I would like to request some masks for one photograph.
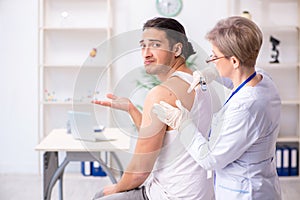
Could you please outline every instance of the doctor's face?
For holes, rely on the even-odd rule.
[[[210,56],[211,62],[213,62],[215,64],[220,76],[225,77],[231,78],[230,77],[231,73],[233,69],[233,67],[230,61],[230,58],[222,53],[220,51],[216,46],[212,45],[212,55]]]
[[[170,43],[166,36],[166,33],[162,30],[157,29],[153,28],[146,28],[143,33],[142,38],[141,42],[140,40],[140,45],[142,49],[142,54],[146,71],[149,74],[155,75],[164,74],[168,72],[174,64],[175,62],[175,53],[171,50]]]

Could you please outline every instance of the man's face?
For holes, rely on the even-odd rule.
[[[170,44],[168,40],[164,31],[153,28],[148,28],[146,29],[145,29],[142,36],[142,40],[140,41],[140,45],[142,48],[142,54],[146,71],[148,74],[157,75],[164,73],[167,73],[171,68],[174,63],[175,59],[175,55],[173,51],[171,51]]]

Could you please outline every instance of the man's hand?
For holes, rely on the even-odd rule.
[[[129,99],[124,97],[119,97],[112,94],[107,94],[107,98],[111,99],[111,101],[93,101],[91,102],[100,105],[117,109],[122,110],[128,112],[129,112],[130,106],[134,106],[133,105]]]
[[[109,195],[116,193],[117,193],[116,186],[116,184],[112,184],[114,185],[109,185],[104,187],[103,190],[103,194],[104,196]]]
[[[174,129],[179,129],[179,128],[182,123],[190,118],[189,115],[189,111],[184,107],[182,105],[180,101],[181,100],[176,100],[176,104],[177,108],[172,106],[169,104],[163,101],[160,102],[160,104],[154,104],[153,109],[152,107],[152,112],[156,114],[160,121],[161,121],[169,126]]]
[[[112,194],[117,193],[116,186],[116,184],[112,184],[112,185],[105,186],[101,191],[97,192],[93,198],[93,200],[96,200],[102,198],[104,196]]]

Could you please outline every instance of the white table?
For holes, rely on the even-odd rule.
[[[71,134],[67,134],[66,129],[55,129],[47,136],[36,146],[35,150],[44,152],[43,167],[44,168],[43,175],[43,184],[44,191],[43,196],[44,200],[51,200],[51,193],[55,184],[59,179],[59,189],[60,199],[63,200],[63,176],[64,170],[68,163],[72,161],[98,161],[103,169],[109,177],[112,183],[116,183],[116,179],[104,161],[100,158],[100,152],[109,152],[116,161],[122,174],[123,170],[121,163],[115,153],[115,152],[120,151],[128,151],[130,147],[130,137],[121,130],[117,128],[106,128],[102,133],[111,140],[106,141],[102,141],[92,142],[77,140],[73,138]],[[58,152],[66,152],[66,156],[62,163],[58,165]]]

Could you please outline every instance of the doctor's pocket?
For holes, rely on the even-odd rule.
[[[236,180],[222,179],[216,180],[216,186],[215,184],[216,194],[217,199],[222,199],[226,200],[231,199],[249,199],[250,195],[250,183],[249,179],[243,178],[244,179]]]

